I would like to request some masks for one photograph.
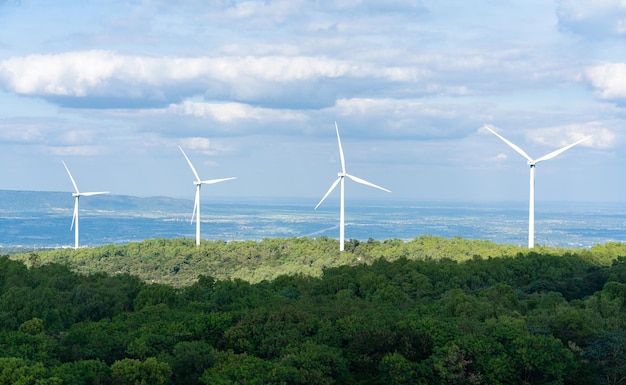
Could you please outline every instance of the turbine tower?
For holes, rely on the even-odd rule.
[[[70,178],[74,188],[75,192],[71,195],[75,197],[75,202],[73,215],[72,222],[70,229],[74,228],[75,234],[75,249],[78,249],[79,245],[79,198],[82,196],[91,196],[95,195],[106,194],[110,192],[80,192],[75,181],[70,172],[67,166],[63,160],[62,162]]]
[[[337,186],[339,184],[341,184],[340,193],[340,251],[344,251],[344,225],[345,221],[344,216],[344,178],[347,177],[355,182],[379,189],[388,192],[392,192],[389,190],[347,173],[345,165],[345,161],[338,129],[337,123],[335,122],[336,131],[342,168],[341,172],[338,172],[338,179],[335,180],[327,192],[315,207],[316,210],[321,204]]]
[[[199,246],[200,244],[200,192],[202,184],[213,184],[234,179],[237,177],[232,177],[219,179],[207,180],[201,180],[196,170],[190,160],[185,153],[183,149],[179,146],[180,149],[188,163],[196,179],[194,183],[196,186],[196,191],[193,214],[192,215],[191,222],[192,224],[195,216],[196,222],[196,245]]]
[[[576,142],[556,150],[537,159],[533,159],[519,147],[506,139],[500,135],[487,125],[484,125],[484,127],[503,141],[527,160],[527,164],[530,166],[530,184],[529,207],[529,219],[528,242],[528,248],[534,248],[534,206],[535,174],[535,166],[540,162],[551,159],[566,151],[567,150],[592,137],[593,136],[588,136]]]

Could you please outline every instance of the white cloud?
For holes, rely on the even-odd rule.
[[[189,148],[195,150],[208,150],[210,146],[210,142],[211,143],[209,139],[204,137],[194,137],[192,138],[187,138],[181,139],[181,145],[186,148]]]
[[[622,0],[596,0],[592,1],[570,0],[557,0],[557,15],[559,18],[559,24],[565,29],[570,30],[583,35],[600,38],[611,36],[622,36],[626,34],[624,24],[626,21],[626,1]]]
[[[226,145],[217,141],[212,140],[206,137],[190,137],[186,138],[182,138],[178,140],[178,141],[185,151],[190,150],[200,153],[204,155],[213,156],[217,156],[226,153],[230,153],[236,150],[232,146]],[[210,165],[215,166],[219,163],[215,162]],[[209,163],[205,163],[206,166]]]
[[[413,68],[393,67],[382,67],[372,64],[330,59],[322,56],[317,57],[299,56],[294,57],[278,56],[256,57],[161,57],[127,56],[108,51],[82,51],[57,54],[37,55],[10,58],[0,63],[0,80],[6,90],[25,95],[79,98],[88,97],[109,98],[148,99],[164,103],[181,100],[201,93],[216,99],[225,99],[262,100],[270,95],[291,95],[298,87],[309,87],[317,82],[342,78],[362,79],[367,78],[380,79],[392,82],[401,81],[415,81],[420,76]]]
[[[484,158],[480,157],[480,166],[483,167],[487,166],[488,167],[502,168],[506,166],[510,157],[504,152],[500,152],[493,156]]]
[[[303,120],[307,117],[303,112],[275,110],[265,108],[255,107],[239,103],[213,103],[189,101],[185,101],[180,104],[173,104],[161,112],[166,113],[172,113],[178,115],[185,115],[200,118],[210,118],[216,121],[225,123],[243,120],[271,120],[276,121],[281,120],[285,121],[292,120]]]
[[[16,120],[0,120],[0,142],[18,143],[37,142],[43,142],[44,136],[39,126],[31,122],[20,121]]]
[[[528,134],[529,139],[537,143],[554,146],[565,146],[584,138],[585,136],[594,135],[591,139],[585,141],[579,144],[579,146],[603,149],[614,147],[617,143],[617,137],[613,131],[600,122],[585,122],[532,130]]]
[[[0,73],[7,86],[10,90],[20,94],[33,94],[71,96],[86,96],[88,89],[93,89],[100,85],[106,80],[111,78],[115,69],[121,66],[118,58],[107,52],[94,51],[83,53],[72,53],[57,55],[33,55],[25,57],[15,57],[0,63]]]
[[[498,162],[507,160],[508,158],[507,154],[501,153],[494,158],[494,160],[498,161]]]
[[[50,147],[45,148],[43,152],[50,155],[59,156],[94,156],[101,155],[107,153],[107,149],[102,146],[94,145],[81,145],[77,146]]]
[[[22,118],[6,119],[0,120],[0,142],[5,142],[28,145],[71,146],[83,144],[92,144],[97,141],[98,137],[96,126],[92,126],[92,128],[86,128],[81,124],[61,118],[47,118]]]
[[[358,127],[376,127],[376,130],[368,129],[363,129],[360,135],[374,137],[383,135],[398,138],[422,138],[463,137],[468,133],[472,131],[486,120],[488,111],[474,104],[455,100],[449,101],[442,101],[422,99],[394,99],[352,98],[350,99],[339,99],[334,107],[328,110],[338,119],[351,122]]]
[[[586,69],[585,74],[586,78],[596,90],[596,95],[603,99],[618,99],[626,100],[626,63],[606,63],[600,65],[594,66]]]

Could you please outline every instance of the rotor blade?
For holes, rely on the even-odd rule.
[[[70,229],[71,230],[73,229],[75,221],[76,221],[78,214],[78,202],[79,198],[78,195],[75,199],[74,211],[73,214],[72,221]]]
[[[68,168],[62,159],[62,162],[68,174],[75,189],[75,192],[78,193],[79,193],[79,191],[77,185]]]
[[[321,204],[329,195],[339,183],[343,177],[340,176],[336,181],[332,184],[327,192],[315,207],[314,209],[317,209]]]
[[[347,177],[356,182],[362,184],[376,188],[387,192],[391,192],[391,191],[385,188],[379,186],[367,181],[355,176],[348,174],[346,174]]]
[[[534,161],[533,160],[530,156],[519,147],[506,139],[500,135],[492,129],[487,125],[483,126],[487,129],[507,144],[530,162]]]
[[[345,173],[346,172],[345,167],[345,162],[344,155],[343,151],[339,134],[338,126],[336,122],[335,123],[337,136],[339,148],[341,163],[342,168],[342,172]]]
[[[108,192],[86,192],[78,194],[81,196],[91,196],[105,194],[111,193],[107,191]]]
[[[201,182],[201,180],[196,170],[190,160],[187,156],[183,149],[179,146],[180,149],[188,163],[192,170],[198,182]]]
[[[582,142],[591,138],[593,136],[588,136],[572,144],[568,145],[550,153],[539,158],[534,162],[536,163],[540,163],[538,162],[543,161],[551,159]]]
[[[195,199],[194,203],[194,207],[191,220],[191,222],[192,224],[196,215],[198,205],[199,207],[200,189],[200,185],[198,185],[196,191]]]
[[[230,177],[228,178],[216,179],[210,180],[206,180],[199,182],[202,184],[212,184],[219,183],[225,181],[236,179],[236,177]]]

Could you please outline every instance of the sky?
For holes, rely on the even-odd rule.
[[[590,139],[536,167],[536,201],[624,202],[626,191],[626,0],[475,0],[470,3],[460,0],[344,0],[330,1],[296,0],[68,1],[0,0],[0,190],[73,191],[61,160],[68,165],[81,191],[108,191],[122,195],[194,198],[194,177],[178,147],[183,147],[202,179],[234,177],[238,179],[202,188],[203,198],[292,197],[309,199],[314,207],[341,171],[335,124],[339,127],[348,172],[393,191],[389,193],[346,181],[346,197],[387,200],[528,201],[529,169],[526,160],[482,126],[488,124],[535,159],[591,134]]]

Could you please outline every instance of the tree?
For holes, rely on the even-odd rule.
[[[383,357],[379,365],[379,369],[382,379],[385,384],[393,385],[414,384],[421,384],[419,373],[416,364],[408,360],[403,356],[396,352],[387,354]]]
[[[598,375],[601,379],[601,383],[614,385],[626,383],[626,332],[622,331],[609,331],[601,335],[591,344],[584,350],[585,356],[597,367],[599,371]]]
[[[85,360],[83,361],[79,361],[64,363],[52,370],[52,375],[62,380],[63,385],[106,385],[111,384],[111,370],[104,362],[97,360]]]
[[[210,345],[202,341],[185,341],[175,345],[172,352],[172,356],[169,360],[170,367],[172,368],[172,381],[177,384],[194,385],[201,385],[200,378],[205,370],[209,369],[215,361],[215,349]]]
[[[297,374],[295,383],[311,385],[318,384],[324,384],[347,383],[350,376],[348,363],[341,349],[316,343],[312,341],[305,341],[304,343],[290,347],[280,361],[281,365],[293,368],[297,370]]]
[[[26,321],[19,326],[19,331],[31,335],[36,335],[44,332],[44,324],[42,319],[35,317],[28,321]]]
[[[57,378],[48,378],[46,370],[42,363],[36,363],[32,364],[23,359],[10,357],[11,358],[0,358],[0,385],[61,385],[61,380]]]
[[[174,288],[168,285],[158,284],[154,284],[148,285],[141,289],[136,298],[134,303],[136,311],[148,306],[162,304],[167,305],[171,307],[175,305],[177,301],[177,296]]]
[[[151,357],[143,361],[128,358],[114,362],[111,368],[111,376],[114,383],[118,385],[161,385],[167,383],[171,376],[171,369],[167,363],[159,362],[155,357]]]
[[[535,335],[527,334],[513,340],[512,343],[514,350],[512,356],[512,362],[516,363],[521,377],[526,384],[550,384],[563,383],[569,374],[575,373],[576,365],[574,358],[573,353],[562,344],[560,340],[548,335]]]
[[[448,384],[480,384],[482,381],[480,375],[474,371],[470,365],[474,361],[469,356],[465,349],[454,343],[452,343],[436,352],[433,361],[433,365],[440,378]]]
[[[296,376],[295,370],[283,367],[268,361],[246,354],[235,354],[231,351],[226,352],[218,352],[216,359],[216,364],[204,372],[201,378],[201,383],[209,385],[233,385],[237,384],[256,385],[280,385],[291,382]]]

